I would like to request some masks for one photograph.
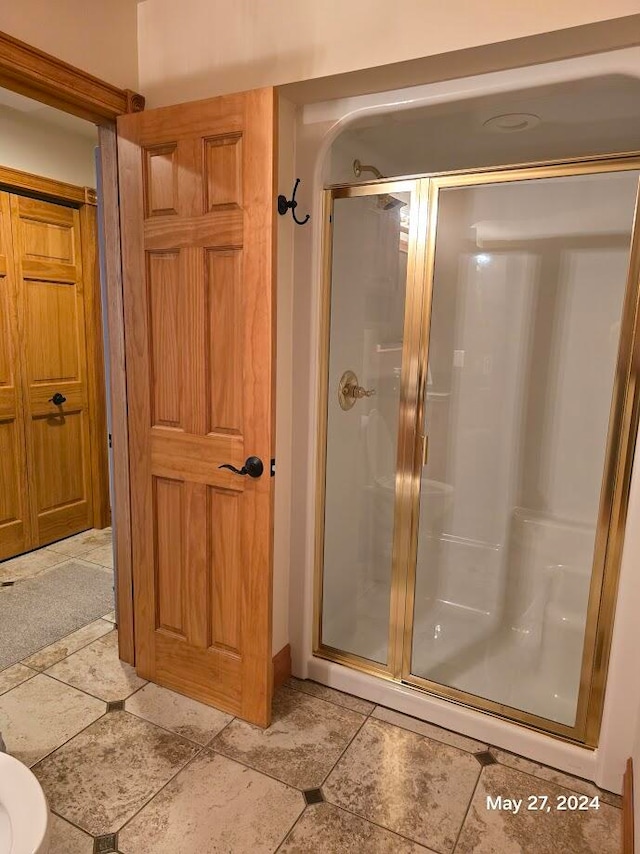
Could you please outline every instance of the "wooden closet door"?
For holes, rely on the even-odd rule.
[[[140,675],[264,726],[270,722],[272,681],[271,635],[273,518],[270,467],[274,436],[273,354],[274,332],[275,99],[272,88],[128,115],[117,119],[130,447],[136,666]],[[243,476],[221,466],[231,464],[240,470],[252,455],[262,458],[264,473],[258,477]]]
[[[11,200],[14,253],[18,278],[20,343],[23,359],[24,408],[32,527],[34,532],[33,548],[92,527],[92,502],[84,304],[79,218],[78,209],[13,194]],[[59,405],[52,400],[57,393],[65,399]]]
[[[10,197],[6,192],[0,192],[0,561],[31,548],[32,535],[28,494],[28,486],[19,349],[17,292],[12,244]]]

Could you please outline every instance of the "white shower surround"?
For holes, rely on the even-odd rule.
[[[294,675],[313,679],[520,754],[589,779],[613,791],[620,791],[625,760],[631,751],[640,707],[640,675],[636,664],[637,616],[640,611],[640,580],[634,576],[635,565],[640,559],[640,529],[627,525],[607,690],[599,748],[593,750],[574,745],[492,716],[423,693],[409,687],[374,677],[312,656],[314,545],[316,509],[316,452],[321,285],[322,203],[326,156],[334,139],[350,124],[364,115],[381,114],[418,106],[426,106],[493,93],[508,92],[614,73],[640,78],[640,49],[631,49],[390,92],[305,106],[299,115],[295,171],[308,191],[302,197],[312,200],[310,227],[295,231],[293,342],[294,361],[293,388],[308,388],[308,394],[294,397],[294,424],[299,425],[292,449],[292,459],[308,461],[292,471],[290,632]],[[631,521],[640,514],[640,474],[636,471],[632,480],[628,516]]]

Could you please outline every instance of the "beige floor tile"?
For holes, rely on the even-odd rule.
[[[113,630],[113,624],[103,619],[98,619],[73,632],[64,638],[42,649],[36,653],[23,660],[23,663],[36,670],[43,671],[102,636]]]
[[[97,835],[116,832],[194,756],[199,748],[187,741],[123,711],[115,711],[107,714],[32,769],[40,781],[52,809],[88,832]]]
[[[35,671],[24,665],[20,663],[8,667],[0,672],[0,695],[1,695],[29,679],[35,675]]]
[[[112,532],[110,527],[102,530],[92,529],[54,543],[47,548],[51,551],[61,553],[70,556],[83,556],[89,552],[104,546],[110,546],[112,542]]]
[[[277,692],[274,701],[272,726],[265,730],[236,719],[210,744],[213,749],[267,773],[286,783],[303,789],[314,788],[320,785],[365,719],[361,714],[284,687]]]
[[[9,752],[30,767],[104,714],[106,707],[104,703],[77,690],[54,680],[43,674],[38,674],[0,697],[0,728]]]
[[[398,835],[378,827],[331,804],[323,803],[308,807],[306,811],[280,849],[277,854],[318,854],[318,852],[336,852],[336,854],[362,854],[367,851],[373,854],[419,854],[430,850]]]
[[[83,559],[100,565],[108,568],[113,569],[114,563],[113,548],[111,544],[108,544],[87,552],[82,555]]]
[[[378,705],[371,716],[443,743],[451,745],[465,751],[472,753],[486,751],[487,745],[451,731],[406,715],[399,713]]]
[[[181,736],[202,745],[206,744],[232,720],[233,716],[207,705],[181,695],[155,684],[150,683],[126,700],[125,708],[129,712],[176,733]]]
[[[50,816],[51,823],[50,840],[50,846],[48,854],[92,854],[93,850],[93,838],[53,813]]]
[[[575,792],[592,796],[598,796],[605,803],[621,809],[622,803],[621,796],[601,789],[593,783],[532,761],[525,758],[497,748],[491,748],[491,752],[501,764],[532,775],[541,779],[546,780],[567,788]]]
[[[65,555],[53,552],[45,548],[0,563],[0,582],[11,581],[17,581],[26,578],[32,577],[43,571],[68,559]]]
[[[560,811],[556,809],[558,797],[567,795],[567,791],[548,781],[537,780],[519,771],[496,764],[484,768],[456,848],[456,854],[557,854],[618,854],[621,849],[621,811],[602,803],[598,810],[578,811]],[[523,800],[523,805],[517,814],[502,810],[487,809],[487,797]],[[549,799],[550,812],[526,810],[529,795],[546,795]]]
[[[292,689],[300,691],[336,704],[360,713],[367,715],[374,709],[375,704],[309,680],[302,680],[292,677],[285,684]]]
[[[137,676],[133,667],[118,659],[117,631],[112,631],[47,670],[47,674],[106,701],[123,700],[147,682]]]
[[[116,622],[116,611],[112,611],[107,614],[104,615],[103,619],[108,621],[112,623]]]
[[[440,743],[370,717],[324,785],[323,791],[327,800],[397,833],[444,854],[452,851],[482,766],[473,756],[454,747]]]
[[[222,756],[206,753],[198,757],[174,778],[119,834],[119,850],[124,854],[141,854],[146,851],[155,854],[228,854],[272,854],[304,808],[304,800],[301,794],[287,786]]]

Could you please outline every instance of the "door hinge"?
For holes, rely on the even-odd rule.
[[[271,458],[270,469],[270,475],[271,477],[275,476],[276,462],[275,458],[273,458],[272,460]]]
[[[108,446],[111,450],[112,446],[112,435],[110,432],[108,435]]]

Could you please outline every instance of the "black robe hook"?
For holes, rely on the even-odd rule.
[[[304,220],[300,220],[296,217],[295,210],[298,204],[295,198],[300,179],[297,177],[294,187],[291,200],[287,200],[286,196],[281,194],[278,197],[278,213],[284,216],[290,208],[294,222],[299,225],[304,225],[310,219],[310,215],[308,213]]]

